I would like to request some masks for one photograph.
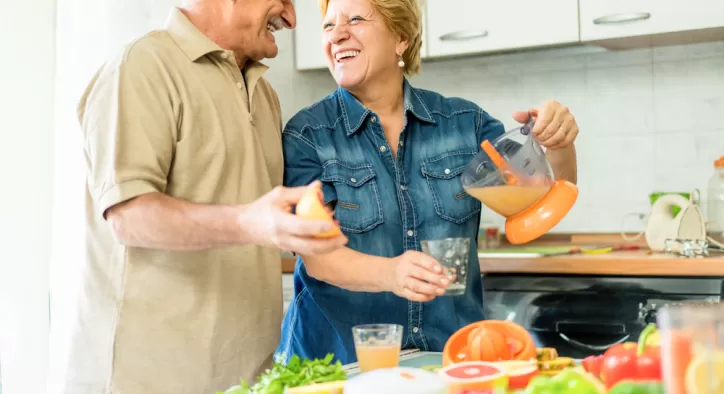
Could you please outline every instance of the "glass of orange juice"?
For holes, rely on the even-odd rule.
[[[355,349],[361,373],[377,369],[393,368],[398,366],[403,333],[403,326],[394,324],[369,324],[352,327],[355,347]]]
[[[667,394],[724,394],[724,303],[687,303],[665,306],[657,314],[657,324],[660,330],[662,374]]]

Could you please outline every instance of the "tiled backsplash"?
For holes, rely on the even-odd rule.
[[[624,215],[634,212],[648,213],[648,194],[654,191],[688,191],[698,187],[705,198],[706,182],[713,172],[712,162],[724,152],[724,42],[613,52],[591,47],[577,47],[518,54],[423,62],[422,73],[411,80],[415,86],[474,101],[511,128],[516,126],[510,115],[515,111],[536,107],[549,97],[568,105],[577,118],[581,131],[577,141],[580,197],[573,210],[554,231],[569,232],[641,230],[644,223],[628,220],[624,226]],[[278,36],[280,52],[277,58],[265,62],[272,67],[266,75],[279,94],[285,121],[301,108],[312,103],[332,91],[336,85],[327,70],[299,72],[294,69],[292,32],[286,31]],[[485,217],[500,223],[500,217],[487,211]]]

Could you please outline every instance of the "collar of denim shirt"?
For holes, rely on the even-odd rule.
[[[347,90],[341,87],[337,89],[337,97],[342,113],[345,128],[348,136],[354,134],[361,126],[366,119],[372,112],[368,109],[355,97]],[[419,92],[411,86],[406,77],[403,81],[403,96],[405,112],[409,112],[421,121],[427,122],[435,124],[427,105],[420,96]]]

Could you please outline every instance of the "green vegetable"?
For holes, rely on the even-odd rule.
[[[346,372],[342,369],[342,365],[339,361],[332,363],[334,355],[329,353],[324,359],[318,359],[312,360],[306,359],[302,360],[296,355],[292,357],[286,366],[275,362],[271,369],[267,371],[259,377],[258,382],[251,387],[244,381],[242,380],[240,385],[233,386],[222,393],[220,392],[216,394],[283,394],[286,387],[296,387],[342,380],[346,380]]]
[[[524,392],[524,394],[599,394],[600,390],[590,379],[573,369],[565,369],[553,377],[543,375],[539,375],[533,378]]]
[[[425,370],[427,371],[434,372],[435,372],[439,371],[442,367],[443,366],[437,365],[426,365],[419,368]]]
[[[660,382],[642,382],[626,381],[622,381],[616,385],[610,390],[608,394],[664,394],[664,385]]]

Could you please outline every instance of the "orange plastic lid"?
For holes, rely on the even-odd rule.
[[[714,166],[715,168],[719,168],[724,167],[724,156],[723,156],[718,159],[714,161]]]

